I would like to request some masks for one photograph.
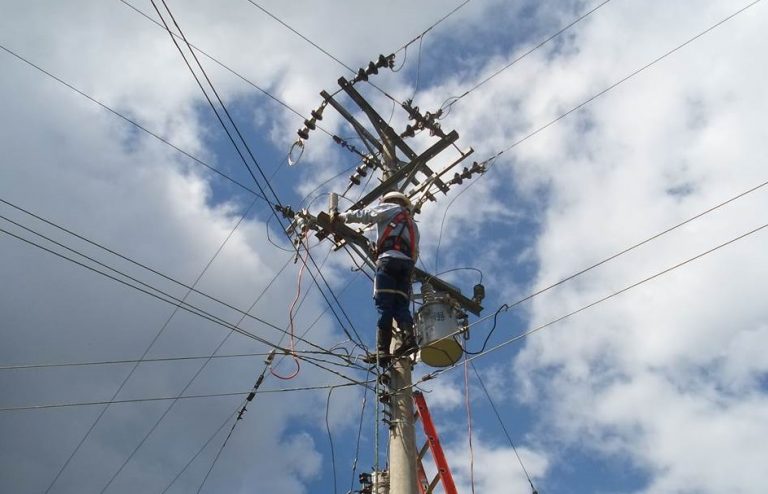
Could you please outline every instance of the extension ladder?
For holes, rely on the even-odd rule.
[[[416,409],[415,418],[420,420],[427,440],[424,445],[420,448],[417,460],[417,465],[418,485],[420,494],[432,494],[439,481],[441,483],[445,494],[458,494],[433,422],[422,392],[414,391],[413,398]],[[422,461],[426,454],[427,450],[431,451],[432,457],[436,466],[438,471],[434,478],[429,482]]]

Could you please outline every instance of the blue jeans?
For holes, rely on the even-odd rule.
[[[392,337],[393,319],[397,321],[398,327],[409,335],[413,335],[413,320],[410,309],[411,280],[415,263],[411,260],[396,258],[384,257],[377,260],[374,288],[374,300],[379,316],[377,325],[378,329],[378,349],[388,354]]]

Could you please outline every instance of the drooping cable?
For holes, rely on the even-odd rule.
[[[471,490],[473,494],[475,493],[475,483],[474,460],[473,434],[472,427],[472,411],[470,401],[469,372],[468,373],[469,366],[469,362],[465,353],[464,364],[465,406],[467,414],[467,427],[470,462],[470,480]]]
[[[294,323],[294,311],[301,295],[301,282],[303,277],[303,273],[306,266],[306,258],[304,258],[298,271],[297,284],[297,289],[296,294],[289,308],[288,314],[290,331],[289,332],[289,347],[291,354],[291,356],[296,366],[294,371],[291,374],[284,376],[276,372],[275,369],[270,366],[270,373],[279,379],[284,380],[288,380],[292,379],[298,375],[301,369],[299,361],[293,354],[295,352]],[[308,243],[305,247],[307,255],[309,251],[309,247]]]
[[[237,420],[238,411],[230,414],[214,432],[214,433],[210,435],[202,447],[197,452],[174,477],[168,485],[163,490],[160,494],[165,494],[175,483],[199,456],[210,444],[215,438],[226,426],[233,417]]]
[[[367,404],[368,392],[368,388],[364,388],[363,393],[363,398],[362,402],[356,442],[354,459],[353,459],[351,479],[349,492],[353,492],[356,478],[356,472],[358,464],[363,423],[363,421],[365,414],[365,409]]]
[[[332,468],[333,488],[334,493],[338,492],[337,487],[337,476],[336,461],[334,445],[333,438],[330,426],[329,418],[330,404],[331,398],[334,388],[330,388],[328,392],[326,403],[325,418],[325,424],[330,448]]]
[[[510,434],[505,425],[498,410],[485,385],[481,376],[473,362],[469,362],[481,387],[507,439],[516,456],[521,467],[531,487],[533,493],[537,492],[528,471],[525,466],[516,446],[513,441]]]
[[[139,285],[137,286],[87,265],[74,260],[58,252],[48,249],[2,229],[3,232],[23,241],[71,262],[166,302],[182,305],[182,309],[218,324],[222,324],[228,327],[226,322],[209,312],[204,310],[136,278],[106,264],[90,256],[70,247],[5,216],[0,213],[0,218],[59,247],[60,247]],[[163,278],[219,304],[240,314],[245,317],[263,324],[282,333],[287,333],[284,329],[257,316],[250,315],[249,311],[244,311],[224,301],[198,290],[192,286],[181,282],[156,270],[90,240],[72,231],[57,225],[43,218],[0,198],[0,202],[5,203],[69,234]],[[237,332],[273,347],[273,344],[239,328]],[[283,267],[264,289],[257,302],[273,284],[288,264]],[[307,340],[302,341],[320,350],[325,350]]]

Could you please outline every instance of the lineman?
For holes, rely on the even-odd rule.
[[[394,353],[401,356],[417,350],[413,329],[413,320],[409,306],[411,294],[411,279],[418,255],[419,232],[410,212],[411,202],[404,194],[395,191],[384,194],[380,205],[359,210],[334,215],[335,221],[346,223],[377,223],[376,270],[374,285],[374,301],[379,314],[377,346],[380,361],[386,365],[390,357],[390,348],[392,337],[393,319],[397,321],[399,327],[404,333],[403,345]]]

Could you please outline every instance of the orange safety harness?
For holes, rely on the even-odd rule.
[[[377,253],[380,254],[388,250],[396,250],[413,259],[416,252],[416,239],[414,223],[406,209],[404,209],[394,216],[382,233],[377,244]],[[403,242],[403,235],[407,229],[408,235],[408,242]]]

